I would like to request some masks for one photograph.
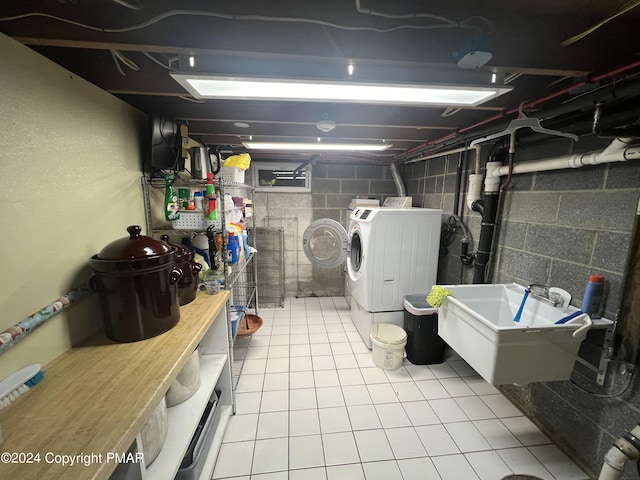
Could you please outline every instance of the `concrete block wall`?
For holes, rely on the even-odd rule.
[[[614,319],[620,306],[632,228],[640,194],[640,162],[630,162],[514,176],[506,195],[502,219],[498,231],[496,256],[491,283],[540,283],[563,288],[573,295],[573,304],[580,306],[588,276],[594,273],[604,274],[609,284],[605,315]],[[610,366],[606,387],[602,389],[592,381],[593,373],[578,364],[570,381],[539,383],[522,386],[501,386],[502,390],[571,456],[596,478],[604,456],[614,440],[637,423],[640,412],[639,377],[618,374],[622,362],[613,361]],[[405,166],[408,193],[414,196],[414,205],[444,209],[445,218],[452,213],[457,155]],[[520,146],[516,152],[516,163],[574,153],[602,150],[611,140],[584,136],[577,143],[552,139],[536,145]],[[459,234],[440,263],[438,283],[470,283],[469,269],[462,267],[459,257]],[[465,207],[462,215],[475,237],[475,248],[480,229],[480,216]],[[638,478],[635,466],[630,464],[622,478],[626,480]],[[466,176],[472,161],[463,168]],[[462,187],[464,201],[465,181]]]
[[[302,237],[306,228],[317,219],[328,218],[338,221],[346,228],[348,223],[348,205],[355,196],[379,199],[381,204],[386,197],[398,195],[388,167],[379,165],[348,164],[330,164],[320,162],[312,166],[310,193],[255,192],[254,205],[258,226],[285,228],[285,297],[339,296],[344,294],[344,266],[333,268],[325,268],[314,266],[305,256],[302,245]]]
[[[436,208],[443,210],[443,225],[447,224],[454,211],[456,184],[456,172],[458,163],[461,159],[459,154],[432,159],[428,161],[406,164],[404,170],[405,180],[407,188],[407,194],[413,197],[413,207]],[[459,228],[452,243],[441,245],[437,284],[451,284],[470,283],[473,275],[471,267],[462,265],[459,258],[462,232]],[[481,223],[480,215],[468,208],[465,203],[466,179],[471,171],[473,162],[462,157],[463,171],[461,186],[460,203],[462,210],[460,216],[472,232],[476,242],[471,244],[470,251],[476,246]]]

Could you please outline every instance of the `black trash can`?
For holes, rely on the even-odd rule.
[[[437,364],[444,362],[444,352],[446,344],[438,335],[438,319],[437,308],[432,307],[426,300],[427,293],[408,295],[404,297],[404,329],[407,334],[406,354],[409,361],[415,365]]]

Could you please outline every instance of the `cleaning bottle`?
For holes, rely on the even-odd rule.
[[[227,264],[232,265],[237,264],[239,260],[240,248],[239,239],[233,232],[229,232],[228,237],[227,253],[228,257]]]
[[[174,180],[174,176],[170,173],[165,173],[165,196],[164,200],[165,214],[165,219],[168,221],[177,220],[179,217],[179,208],[178,197],[175,190],[173,186]]]
[[[222,259],[223,237],[221,233],[217,233],[215,237],[216,255],[217,274],[222,274],[224,265]]]
[[[242,234],[243,248],[245,253],[244,260],[246,261],[248,260],[250,256],[250,252],[248,242],[248,234],[245,228],[242,232]]]
[[[194,201],[195,209],[201,211],[203,211],[203,193],[199,191],[198,191],[194,193]]]
[[[213,182],[213,172],[207,172],[206,198],[205,200],[207,205],[206,210],[206,218],[210,220],[217,220],[216,199],[215,192]]]
[[[582,306],[582,311],[588,314],[593,320],[601,317],[600,313],[604,288],[604,283],[605,277],[600,275],[591,275],[588,283],[585,289]]]

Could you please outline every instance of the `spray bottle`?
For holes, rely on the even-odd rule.
[[[217,220],[216,197],[213,182],[213,172],[207,172],[206,198],[205,200],[207,205],[206,210],[206,218],[210,220]]]
[[[179,210],[178,196],[177,195],[174,186],[173,188],[174,176],[170,173],[165,173],[165,197],[164,201],[165,213],[165,219],[168,221],[176,220],[180,217]]]

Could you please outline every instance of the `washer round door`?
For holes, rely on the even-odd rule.
[[[359,271],[362,265],[363,255],[363,248],[360,231],[355,228],[352,234],[352,238],[350,243],[350,247],[349,264],[354,273]]]
[[[303,235],[303,249],[308,259],[316,265],[323,267],[329,268],[338,266],[345,261],[350,252],[350,246],[347,232],[339,222],[331,219],[319,219],[308,226]]]

